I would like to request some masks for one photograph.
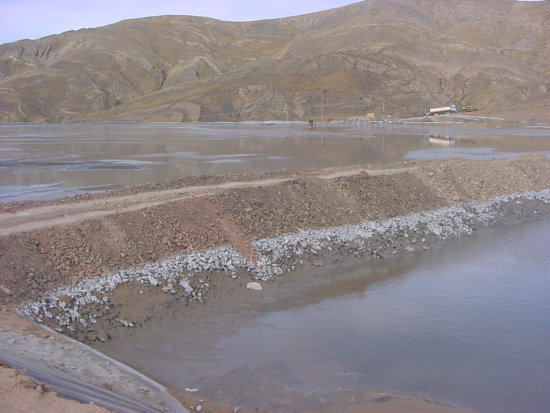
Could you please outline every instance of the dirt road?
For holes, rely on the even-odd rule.
[[[278,185],[291,180],[293,178],[274,178],[257,180],[230,182],[212,185],[183,187],[166,190],[141,192],[129,195],[108,197],[81,202],[45,206],[12,211],[0,211],[0,236],[4,236],[27,232],[49,227],[72,224],[86,220],[100,218],[116,214],[137,211],[148,208],[195,197],[205,197],[222,193],[227,190],[267,187]],[[310,174],[309,177],[317,177],[321,179],[332,179],[352,176],[361,173],[367,173],[371,176],[389,175],[411,171],[413,168],[402,168],[378,170],[366,169],[342,169],[335,172],[321,172],[317,174]]]

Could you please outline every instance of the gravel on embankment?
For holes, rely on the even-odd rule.
[[[258,184],[189,197],[90,219],[0,237],[0,303],[36,320],[85,342],[107,341],[116,329],[137,327],[151,319],[148,310],[175,302],[187,304],[209,301],[225,281],[247,288],[243,280],[266,282],[304,267],[339,263],[357,257],[364,259],[381,259],[398,253],[423,249],[440,240],[467,235],[479,228],[513,219],[543,216],[548,213],[548,190],[550,186],[550,159],[542,155],[530,154],[514,159],[479,160],[453,159],[406,162],[374,168],[368,165],[311,172],[281,172],[279,183],[271,185]],[[80,201],[63,199],[59,208]],[[251,182],[252,175],[234,178]],[[25,216],[26,206],[16,212]]]
[[[110,293],[124,284],[132,284],[134,289],[157,288],[159,292],[177,297],[182,300],[203,301],[208,294],[213,281],[205,282],[203,274],[221,273],[232,279],[243,277],[250,281],[254,280],[266,282],[289,273],[305,262],[311,265],[325,265],[351,256],[369,259],[379,259],[397,254],[426,249],[435,242],[469,235],[480,228],[510,221],[549,215],[550,211],[550,190],[545,190],[497,197],[482,202],[470,201],[447,207],[404,215],[381,221],[365,221],[358,224],[301,231],[258,240],[252,243],[256,259],[247,258],[229,245],[197,252],[178,255],[155,262],[115,272],[49,291],[38,299],[26,302],[18,307],[18,311],[25,316],[84,341],[107,340],[112,329],[138,327],[146,322],[146,317],[138,311],[130,318],[117,318],[117,308],[120,304]]]

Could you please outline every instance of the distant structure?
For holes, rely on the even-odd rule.
[[[455,113],[457,112],[456,105],[450,105],[450,106],[434,108],[431,108],[427,110],[423,110],[421,113],[422,116],[430,116],[447,114],[451,113]]]

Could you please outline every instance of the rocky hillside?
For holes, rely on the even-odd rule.
[[[188,16],[167,16],[130,20],[99,28],[73,31],[36,40],[26,40],[0,45],[0,121],[164,121],[277,120],[345,118],[370,112],[380,115],[410,116],[429,106],[453,103],[493,109],[550,105],[550,2],[520,2],[509,0],[367,0],[344,7],[323,12],[275,20],[235,23]]]

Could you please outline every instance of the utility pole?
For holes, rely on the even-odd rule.
[[[324,118],[324,109],[326,105],[326,95],[328,91],[327,89],[323,88],[321,92],[321,122],[323,122]]]

